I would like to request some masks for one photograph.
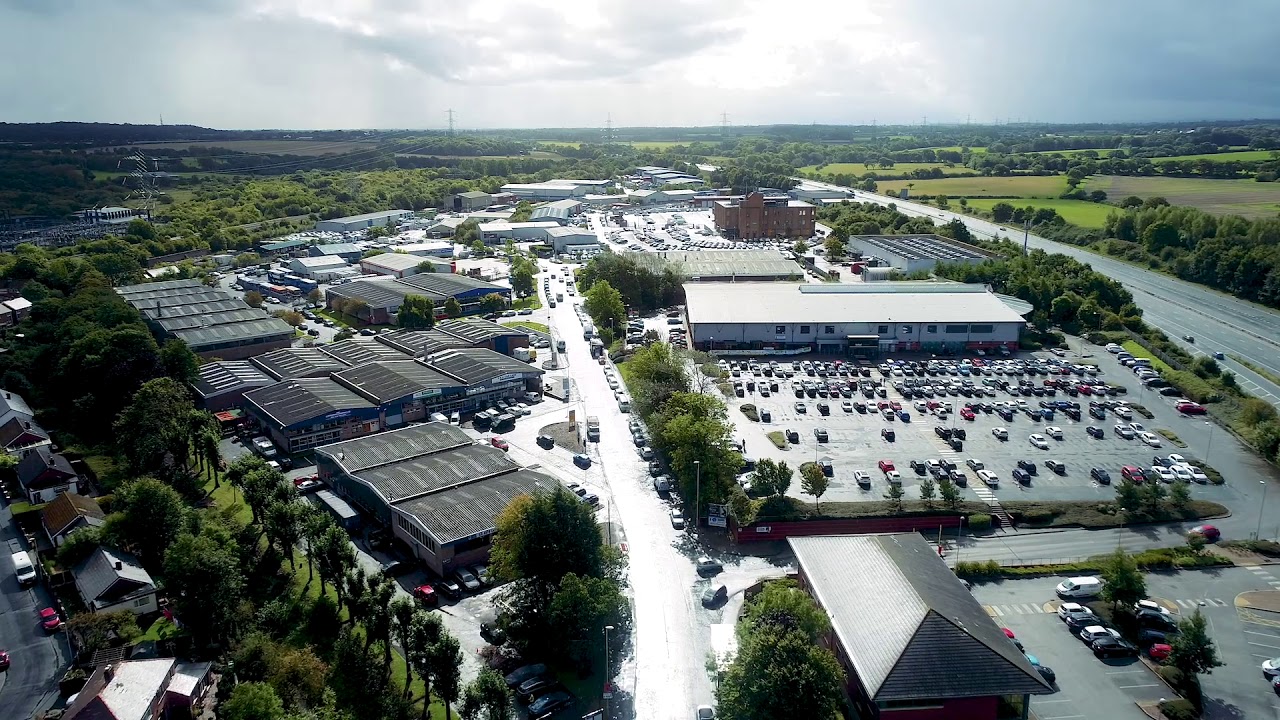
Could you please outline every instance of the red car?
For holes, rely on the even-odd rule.
[[[967,407],[961,409],[960,414],[962,418],[968,421],[974,421],[976,416],[972,408]]]
[[[10,666],[11,663],[10,658],[7,652],[0,650],[0,670],[7,670]]]
[[[886,473],[892,471],[896,469],[894,463],[888,460],[879,460],[878,466],[881,471]]]
[[[1188,533],[1202,536],[1207,542],[1215,542],[1220,539],[1221,533],[1219,529],[1212,525],[1200,525],[1192,528]]]
[[[300,486],[307,482],[318,481],[318,475],[316,474],[306,476],[300,476],[293,479],[293,483],[295,487]]]
[[[1176,405],[1176,408],[1179,412],[1190,415],[1202,415],[1206,413],[1206,409],[1198,403],[1186,401],[1188,402],[1181,402]]]
[[[1088,385],[1082,384],[1077,386],[1077,391],[1082,394],[1087,395],[1092,395],[1092,387]]]
[[[1153,660],[1162,661],[1168,658],[1171,653],[1172,649],[1171,645],[1163,643],[1156,643],[1149,648],[1148,653]]]
[[[62,627],[62,620],[55,608],[49,607],[40,611],[40,617],[42,626],[46,631],[51,632],[56,631]]]
[[[1131,465],[1127,465],[1122,467],[1121,473],[1122,477],[1131,481],[1137,484],[1141,484],[1145,479],[1145,474],[1142,469]]]
[[[495,436],[490,439],[490,444],[494,447],[505,451],[509,451],[509,444],[502,437]]]
[[[889,405],[892,410],[896,412],[902,409],[901,403],[896,401],[891,401]]]
[[[433,606],[438,603],[438,597],[433,587],[429,585],[422,585],[415,588],[412,593],[415,598],[427,605]]]

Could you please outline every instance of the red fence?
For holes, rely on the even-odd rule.
[[[764,521],[745,526],[735,526],[732,530],[734,541],[739,543],[778,540],[792,536],[837,535],[900,532],[936,532],[940,530],[955,529],[961,526],[962,515],[931,515],[927,516],[910,516],[883,518],[865,518],[774,522]]]

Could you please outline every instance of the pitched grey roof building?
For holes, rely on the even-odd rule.
[[[154,582],[149,574],[135,557],[128,553],[103,546],[94,551],[74,568],[73,573],[77,587],[86,603],[95,611],[106,608],[154,593],[156,589]]]

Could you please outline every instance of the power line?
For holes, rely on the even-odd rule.
[[[453,136],[454,132],[454,109],[447,109],[448,121],[448,134]]]

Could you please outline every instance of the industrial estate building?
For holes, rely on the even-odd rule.
[[[356,263],[361,259],[364,249],[353,243],[330,243],[310,246],[308,250],[309,255],[315,257],[338,257],[349,263]]]
[[[858,235],[849,237],[846,246],[849,254],[877,258],[887,265],[909,274],[930,271],[940,262],[951,263],[974,264],[993,258],[992,254],[970,245],[937,235]]]
[[[545,221],[555,222],[560,225],[566,225],[570,222],[571,218],[581,212],[584,203],[577,200],[568,199],[551,202],[533,209],[529,219],[534,222]]]
[[[414,557],[443,577],[455,569],[487,561],[498,515],[515,497],[552,491],[559,482],[551,476],[518,466],[503,450],[475,442],[464,430],[442,423],[427,423],[369,437],[319,447],[315,452],[319,477],[343,497],[391,529],[393,535],[412,549]]]
[[[359,280],[326,289],[326,305],[336,309],[336,305],[356,298],[366,304],[357,314],[359,319],[374,325],[390,324],[393,316],[399,309],[406,295],[420,295],[432,300],[438,311],[442,311],[445,302],[452,297],[462,306],[464,314],[479,313],[479,303],[486,295],[497,294],[509,302],[511,293],[511,288],[490,283],[465,275],[441,272],[437,273],[420,273],[409,277]]]
[[[266,386],[279,380],[266,374],[256,365],[248,361],[221,361],[202,364],[198,370],[198,378],[191,384],[201,406],[211,412],[217,413],[233,409],[242,405],[244,392]]]
[[[820,186],[802,182],[787,193],[793,199],[814,203],[820,203],[826,200],[847,200],[851,194],[849,190]]]
[[[748,195],[740,200],[724,200],[715,202],[712,206],[715,228],[731,239],[788,238],[808,238],[814,235],[817,209],[809,203],[782,196],[767,196],[757,192]]]
[[[489,193],[478,191],[470,191],[456,194],[453,199],[453,209],[458,212],[462,212],[476,210],[481,210],[493,204],[492,197]]]
[[[900,351],[944,352],[983,348],[1016,348],[1025,322],[1022,315],[1032,309],[989,292],[984,286],[947,283],[808,284],[742,282],[734,283],[685,283],[687,321],[692,342],[701,349],[731,354],[812,350],[822,353],[862,355]]]
[[[830,629],[822,641],[845,669],[847,696],[861,718],[910,718],[914,720],[995,720],[1002,717],[1028,717],[1032,695],[1052,694],[1053,689],[955,576],[935,550],[919,533],[794,537],[788,539],[797,560],[800,583],[830,619]]]
[[[703,185],[704,181],[700,177],[677,171],[669,168],[654,166],[641,166],[636,169],[636,174],[642,178],[656,185]]]
[[[570,248],[599,247],[599,236],[594,232],[585,228],[573,227],[556,227],[546,230],[546,239],[551,243],[554,254],[563,254],[571,251]]]
[[[554,181],[541,183],[521,183],[502,185],[501,192],[510,193],[522,200],[560,200],[585,196],[588,190],[587,186],[583,186]]]
[[[247,412],[273,441],[287,452],[295,453],[328,443],[360,437],[427,418],[431,413],[473,413],[501,400],[513,400],[541,390],[542,369],[492,350],[471,347],[446,349],[418,359],[395,351],[398,360],[379,359],[359,364],[344,363],[342,368],[319,377],[294,377],[243,393]]]
[[[453,268],[451,263],[424,256],[419,256],[406,253],[393,252],[375,255],[362,259],[360,263],[361,269],[367,274],[376,274],[399,278],[408,277],[424,271],[419,268],[424,264],[428,265],[434,268],[428,272],[439,273],[452,273]]]
[[[687,251],[662,251],[642,253],[628,253],[628,257],[658,273],[668,266],[690,281],[767,281],[804,280],[804,271],[801,266],[778,250],[726,250],[711,252]]]
[[[389,210],[319,221],[316,225],[316,231],[348,232],[383,226],[396,221],[412,217],[415,213],[410,210]]]
[[[509,239],[516,241],[541,241],[546,239],[548,231],[562,226],[559,222],[545,220],[541,221],[518,222],[498,221],[479,224],[478,228],[482,241],[488,244],[502,242]]]
[[[289,260],[289,267],[291,272],[297,275],[322,282],[330,280],[334,277],[349,272],[351,266],[344,258],[334,255],[325,255],[327,256],[293,258]]]
[[[204,358],[242,359],[290,345],[295,337],[294,327],[260,309],[251,308],[240,298],[226,291],[209,287],[194,279],[155,282],[116,288],[116,292],[141,313],[153,331],[161,338],[176,338],[184,341],[194,353]]]

